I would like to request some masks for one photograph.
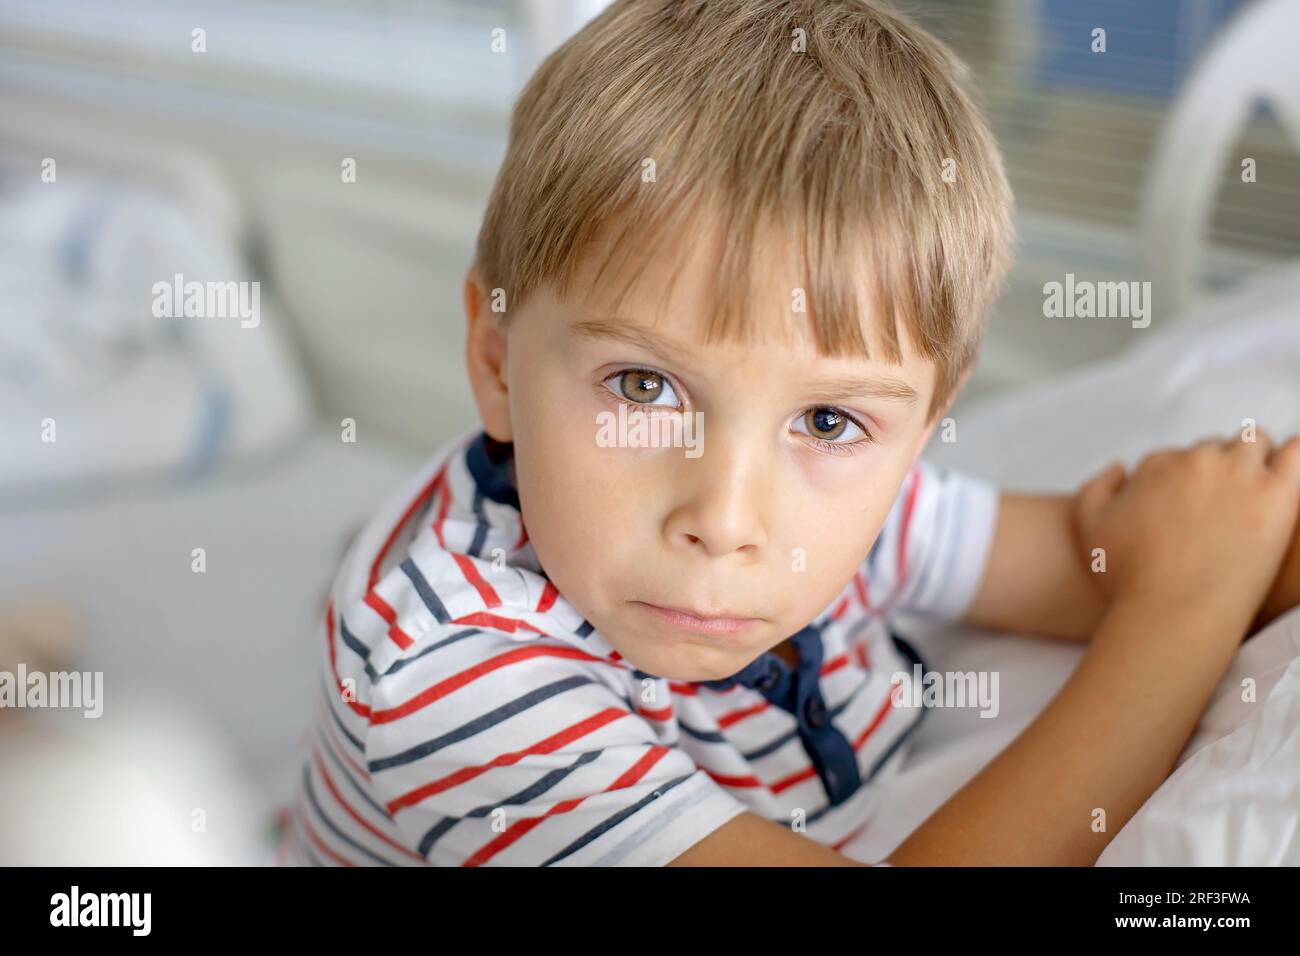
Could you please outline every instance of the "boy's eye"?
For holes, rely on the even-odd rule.
[[[636,404],[677,406],[679,401],[672,387],[664,376],[646,369],[629,369],[614,374],[605,380],[605,384],[620,397]]]
[[[862,427],[853,419],[836,408],[823,406],[807,410],[795,423],[797,430],[817,440],[839,444],[848,444],[860,438],[870,438]]]

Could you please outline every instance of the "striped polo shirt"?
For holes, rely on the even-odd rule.
[[[632,667],[549,581],[528,539],[512,477],[511,448],[476,429],[446,444],[355,538],[337,576],[318,634],[320,688],[296,805],[283,850],[285,861],[321,865],[664,865],[745,809],[838,850],[869,825],[878,794],[898,769],[908,736],[926,712],[891,692],[891,678],[921,662],[914,649],[889,626],[890,612],[903,609],[944,619],[959,619],[973,599],[986,562],[997,508],[996,490],[985,483],[919,461],[908,474],[870,553],[834,602],[792,639],[800,654],[797,668],[768,651],[729,679],[692,682],[661,679]]]

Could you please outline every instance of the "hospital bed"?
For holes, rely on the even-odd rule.
[[[179,225],[199,223],[205,252],[257,273],[248,249],[249,206],[256,196],[273,254],[266,262],[277,283],[267,301],[267,344],[255,379],[236,381],[250,362],[227,362],[228,402],[270,403],[233,419],[220,455],[197,423],[213,421],[213,397],[178,363],[165,379],[172,406],[159,413],[156,445],[127,459],[104,446],[91,481],[55,468],[39,483],[12,481],[0,503],[0,610],[37,599],[70,607],[78,623],[79,665],[108,674],[106,715],[91,735],[85,721],[0,739],[0,755],[32,769],[58,739],[79,762],[10,778],[0,810],[11,862],[266,862],[269,822],[293,793],[313,693],[312,648],[323,591],[351,533],[439,436],[449,434],[471,409],[466,395],[420,396],[422,407],[437,409],[418,442],[381,439],[363,427],[360,443],[341,441],[338,400],[321,400],[346,360],[365,367],[369,413],[412,396],[390,386],[382,351],[369,356],[337,331],[339,302],[313,285],[313,272],[374,245],[390,258],[434,253],[428,268],[442,285],[401,287],[396,272],[376,272],[375,295],[415,301],[445,301],[464,262],[450,254],[450,230],[473,217],[455,198],[382,191],[342,200],[273,170],[275,189],[239,188],[204,158],[156,141],[90,141],[79,123],[40,117],[44,143],[31,143],[36,118],[15,103],[0,122],[0,159],[38,156],[55,139],[58,153],[103,176],[125,175],[191,213]],[[1300,268],[1280,269],[1213,297],[1194,286],[1197,242],[1212,195],[1180,165],[1206,111],[1222,116],[1221,83],[1179,101],[1153,171],[1144,226],[1163,288],[1179,290],[1124,354],[1048,382],[985,398],[960,411],[956,443],[933,445],[926,457],[1019,490],[1064,491],[1115,457],[1131,463],[1153,446],[1235,431],[1248,416],[1277,435],[1300,430]],[[1299,822],[1300,619],[1292,613],[1247,642],[1174,775],[1111,845],[1102,863],[1300,863]],[[871,825],[846,853],[877,860],[1023,729],[1067,678],[1082,650],[1055,642],[939,629],[919,620],[902,622],[937,670],[999,670],[1003,703],[995,719],[970,710],[934,710],[920,727],[897,787],[884,795]],[[1284,3],[1260,3],[1208,64],[1257,64],[1244,75],[1292,75],[1260,38],[1295,35]],[[176,807],[204,810],[207,836],[127,810],[162,790]],[[432,358],[450,381],[459,368],[456,349],[423,330],[403,348]],[[1234,80],[1234,97],[1270,96],[1296,131],[1294,89]],[[161,407],[142,380],[117,392],[124,408]],[[1245,708],[1234,692],[1243,675],[1257,678],[1260,702]],[[216,341],[169,360],[222,353],[231,343]],[[1212,152],[1228,148],[1233,125],[1216,125]],[[352,212],[365,217],[363,237],[345,237]],[[204,548],[208,570],[194,574],[191,550]],[[105,839],[114,823],[131,838]]]

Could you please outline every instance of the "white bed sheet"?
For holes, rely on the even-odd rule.
[[[339,431],[323,425],[268,460],[244,463],[238,469],[189,485],[154,486],[66,505],[0,510],[0,609],[47,601],[71,607],[79,622],[79,669],[104,672],[104,715],[98,720],[71,720],[53,711],[31,715],[34,742],[46,750],[61,740],[82,770],[50,766],[54,781],[81,779],[85,788],[59,787],[57,813],[50,797],[0,804],[0,824],[21,831],[52,824],[37,860],[50,863],[71,817],[115,826],[135,811],[104,801],[147,792],[165,804],[166,793],[183,794],[182,807],[203,807],[215,830],[223,823],[246,844],[266,839],[270,812],[291,798],[300,768],[301,743],[321,684],[311,666],[326,592],[350,535],[418,465],[419,453],[365,441],[343,443]],[[110,780],[98,774],[106,765],[77,756],[91,751],[115,753],[117,775]],[[110,854],[106,835],[98,856],[85,844],[67,860],[123,862]],[[191,552],[205,548],[206,572],[193,573]],[[127,860],[183,862],[197,858],[137,855]],[[176,759],[187,747],[204,750],[208,759]],[[0,739],[0,751],[31,742]]]
[[[1210,434],[1231,435],[1250,417],[1276,437],[1300,432],[1300,265],[1294,265],[1208,301],[1187,317],[1132,332],[1140,340],[1125,354],[1039,386],[996,397],[956,416],[957,441],[928,448],[926,458],[991,480],[1010,491],[1069,491],[1113,459],[1131,466],[1154,447],[1184,444]],[[1136,862],[1169,864],[1278,862],[1280,853],[1263,847],[1260,834],[1281,831],[1299,845],[1300,803],[1293,799],[1300,773],[1295,671],[1285,670],[1297,653],[1295,615],[1289,615],[1245,644],[1183,756],[1184,764],[1113,841],[1100,863]],[[918,730],[904,770],[884,796],[870,826],[844,852],[864,861],[883,858],[1027,726],[1067,680],[1084,649],[1066,643],[935,627],[913,620],[900,628],[915,639],[932,668],[955,671],[998,670],[1002,708],[996,718],[981,718],[975,709],[931,710]],[[1243,669],[1261,681],[1260,702],[1277,683],[1267,712],[1239,702]],[[1223,768],[1248,768],[1254,780],[1229,787]],[[1207,749],[1227,734],[1237,735],[1238,748]],[[1251,735],[1274,744],[1247,752]],[[1214,759],[1221,772],[1212,773],[1201,764]]]

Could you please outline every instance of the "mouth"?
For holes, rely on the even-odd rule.
[[[658,620],[682,629],[697,633],[714,634],[732,634],[740,632],[760,622],[762,618],[739,616],[728,614],[711,614],[689,609],[661,606],[639,601],[630,602],[642,608]]]

